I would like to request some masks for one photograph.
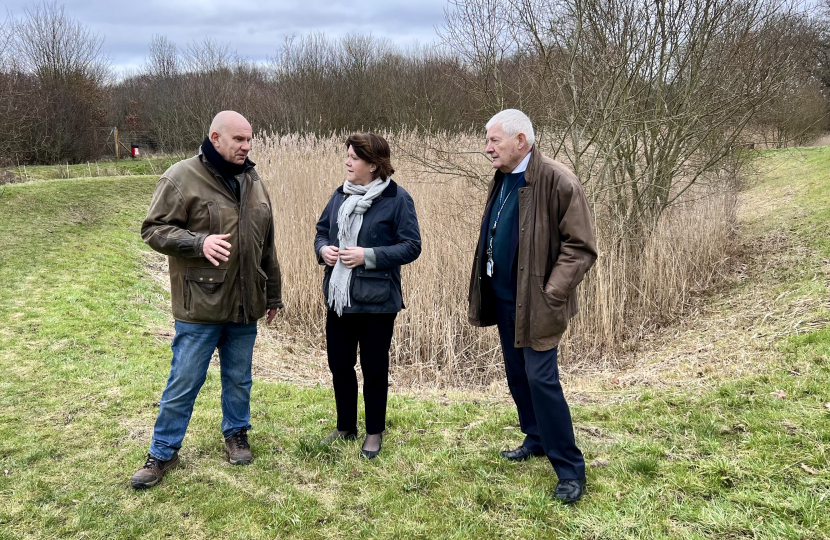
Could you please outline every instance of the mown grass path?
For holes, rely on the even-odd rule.
[[[252,396],[254,464],[235,468],[225,462],[220,434],[219,377],[213,368],[199,398],[181,456],[183,464],[150,491],[134,492],[127,481],[143,460],[169,365],[169,344],[152,334],[168,317],[155,306],[161,287],[143,275],[138,229],[156,180],[152,176],[63,180],[0,187],[0,538],[812,538],[830,538],[830,408],[830,332],[827,328],[783,340],[765,373],[719,382],[710,389],[660,391],[627,387],[614,402],[573,407],[577,438],[589,462],[587,498],[573,507],[560,506],[551,499],[555,477],[544,459],[514,465],[498,459],[498,451],[519,441],[515,408],[476,400],[451,403],[393,396],[390,404],[389,431],[381,457],[370,462],[358,458],[360,441],[321,449],[315,442],[332,427],[334,405],[332,391],[256,381]],[[798,162],[816,175],[789,203],[800,209],[792,222],[783,211],[769,227],[786,227],[813,246],[812,256],[830,258],[826,232],[830,209],[829,152]],[[767,182],[772,190],[792,156],[781,152]]]

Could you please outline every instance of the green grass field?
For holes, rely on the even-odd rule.
[[[359,460],[360,441],[320,448],[315,442],[333,428],[333,392],[255,380],[252,399],[254,464],[245,468],[226,464],[220,435],[219,372],[211,367],[181,453],[182,464],[153,489],[137,492],[129,488],[129,476],[143,463],[170,359],[168,338],[155,335],[169,318],[158,306],[162,289],[144,273],[138,230],[156,181],[154,175],[48,181],[0,186],[0,467],[0,539],[57,538],[632,538],[830,539],[830,326],[780,339],[767,356],[757,358],[760,373],[735,379],[721,377],[708,386],[663,390],[635,386],[611,392],[605,403],[573,406],[577,439],[589,463],[587,496],[575,506],[562,506],[551,498],[556,479],[545,459],[515,464],[498,459],[498,451],[521,441],[514,407],[480,400],[452,401],[393,396],[389,408],[389,432],[378,460]],[[748,189],[747,200],[774,207],[746,218],[741,234],[758,236],[784,229],[803,247],[792,271],[774,278],[759,276],[763,287],[789,286],[826,311],[830,276],[830,147],[764,153],[762,181]]]
[[[75,164],[41,165],[8,167],[0,171],[17,182],[24,182],[38,180],[99,177],[106,176],[161,175],[169,166],[178,161],[182,157],[168,156],[139,157],[134,159],[128,156],[119,160],[100,161]]]

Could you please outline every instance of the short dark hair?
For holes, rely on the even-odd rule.
[[[352,147],[357,157],[371,164],[376,166],[373,176],[373,180],[378,178],[385,179],[391,177],[394,172],[391,162],[391,154],[390,147],[387,141],[382,137],[373,133],[355,133],[346,138],[346,147]]]

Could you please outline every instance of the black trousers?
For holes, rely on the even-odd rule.
[[[357,407],[358,387],[355,369],[358,346],[360,350],[360,360],[364,381],[363,387],[366,423],[366,433],[371,434],[382,433],[385,428],[388,388],[389,352],[397,313],[345,313],[340,317],[332,310],[327,312],[326,332],[328,364],[332,374],[337,413],[337,429],[343,431],[355,430],[357,426]]]
[[[585,465],[583,456],[575,442],[571,416],[559,379],[557,359],[557,347],[547,351],[536,351],[529,347],[515,348],[515,307],[513,303],[496,300],[497,323],[504,356],[508,385],[518,411],[521,430],[526,435],[523,445],[535,452],[544,451],[560,480],[585,478]]]

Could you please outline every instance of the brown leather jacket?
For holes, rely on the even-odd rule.
[[[254,322],[265,314],[267,308],[282,308],[280,267],[276,255],[271,204],[265,186],[252,166],[236,177],[240,185],[240,202],[217,170],[201,154],[173,165],[160,177],[141,232],[143,240],[156,251],[168,255],[173,314],[176,320],[193,323]],[[227,240],[231,245],[229,260],[216,267],[202,255],[202,246],[205,239],[209,234],[231,234]]]
[[[519,189],[518,220],[516,326],[516,347],[530,347],[538,351],[549,350],[558,345],[570,319],[578,312],[576,296],[573,292],[597,258],[594,230],[594,221],[585,195],[579,180],[564,164],[543,156],[534,145],[525,175],[526,187]],[[488,326],[496,324],[495,299],[489,286],[482,287],[483,233],[479,239],[472,270],[469,297],[469,322],[475,326]],[[483,220],[488,214],[496,189],[505,174],[497,171],[488,188],[488,201]],[[488,226],[482,222],[482,231]]]

